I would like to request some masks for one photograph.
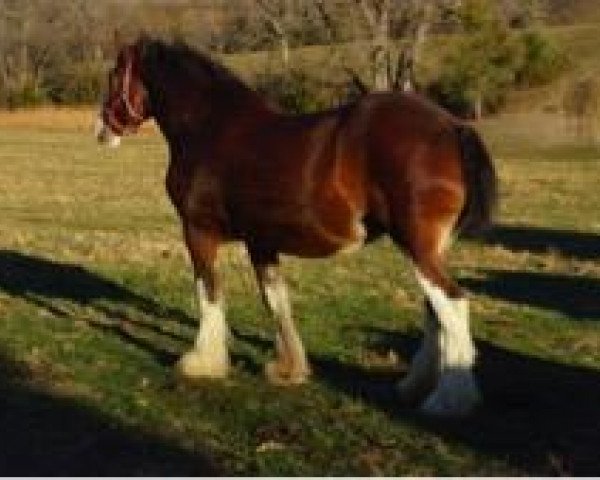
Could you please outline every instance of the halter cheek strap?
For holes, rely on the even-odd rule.
[[[132,63],[128,62],[126,65],[125,70],[121,95],[121,99],[130,118],[135,121],[141,123],[146,119],[139,113],[138,113],[131,103],[130,96],[131,72],[131,67]]]

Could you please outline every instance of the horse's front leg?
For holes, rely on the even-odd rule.
[[[294,323],[286,284],[279,271],[276,258],[272,256],[267,260],[263,257],[251,254],[253,265],[255,269],[264,303],[278,324],[275,340],[276,359],[267,363],[265,367],[265,374],[270,382],[279,385],[292,385],[304,383],[309,377],[311,372],[302,341]]]
[[[228,341],[229,333],[225,318],[223,297],[215,271],[215,265],[217,250],[220,243],[220,238],[215,232],[201,231],[187,225],[184,229],[186,242],[193,265],[200,320],[200,324],[193,349],[184,354],[177,363],[177,371],[185,377],[194,379],[206,377],[211,378],[221,378],[226,376],[229,370],[230,364],[228,352]]]

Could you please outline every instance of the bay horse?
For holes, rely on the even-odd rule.
[[[108,90],[100,114],[99,139],[115,143],[120,136],[134,132],[152,116],[168,143],[170,160],[166,180],[166,190],[180,218],[185,241],[193,266],[201,321],[194,347],[180,358],[175,367],[186,378],[225,377],[229,371],[228,336],[222,292],[215,270],[216,251],[224,242],[241,241],[247,249],[258,280],[263,300],[278,325],[275,341],[276,358],[264,367],[268,379],[277,384],[299,384],[307,380],[311,371],[303,344],[294,323],[287,288],[277,266],[280,253],[314,259],[352,250],[387,233],[411,260],[427,301],[423,343],[399,386],[400,397],[430,414],[455,415],[467,414],[480,398],[472,370],[476,354],[469,328],[466,293],[449,277],[442,259],[451,239],[459,233],[473,231],[490,221],[496,195],[496,174],[488,152],[474,129],[416,94],[392,93],[368,94],[348,105],[314,114],[290,115],[280,110],[210,58],[181,43],[167,42],[144,37],[121,48],[109,76]]]

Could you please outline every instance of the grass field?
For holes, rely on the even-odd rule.
[[[421,297],[408,264],[386,240],[353,255],[320,261],[283,260],[298,320],[317,374],[308,386],[285,390],[268,385],[259,370],[270,355],[273,324],[261,306],[247,259],[238,245],[223,250],[219,268],[225,280],[233,341],[235,372],[227,381],[186,385],[172,377],[171,364],[192,342],[196,325],[191,273],[176,218],[163,190],[167,151],[161,139],[149,128],[114,151],[98,147],[91,136],[91,111],[49,110],[0,114],[0,195],[3,213],[0,228],[0,474],[129,475],[133,474],[380,475],[511,475],[600,474],[600,147],[565,134],[558,119],[514,116],[486,121],[481,128],[495,155],[502,183],[499,226],[483,240],[457,243],[450,256],[451,271],[472,293],[473,328],[480,352],[477,373],[486,401],[471,418],[458,422],[427,419],[400,407],[393,395],[393,382],[403,374],[420,335]]]

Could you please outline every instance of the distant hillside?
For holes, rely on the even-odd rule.
[[[546,28],[547,35],[564,50],[569,63],[567,69],[555,80],[544,86],[515,91],[509,94],[504,110],[512,112],[543,111],[560,111],[566,94],[581,80],[591,78],[600,80],[600,17],[597,22],[577,22],[566,25],[557,25]],[[344,82],[348,82],[348,75],[339,65],[339,59],[344,58],[352,61],[350,65],[366,76],[366,53],[369,48],[359,48],[357,43],[335,46],[314,46],[298,48],[293,51],[293,60],[296,68],[317,76],[324,84],[328,83],[339,89]],[[220,57],[226,64],[246,80],[254,84],[260,76],[266,73],[275,73],[282,68],[277,55],[261,52],[227,55]],[[452,44],[452,36],[432,36],[426,47],[421,66],[421,78],[429,79],[435,76],[436,70],[439,66],[439,59]]]
[[[551,23],[558,24],[586,23],[591,22],[600,21],[600,0],[545,0],[549,13]]]
[[[590,22],[563,26],[548,27],[548,33],[565,51],[570,64],[568,68],[559,78],[545,86],[510,93],[506,109],[512,111],[521,111],[542,110],[549,111],[560,110],[567,92],[573,89],[577,82],[587,79],[600,80],[600,17],[597,24]]]

